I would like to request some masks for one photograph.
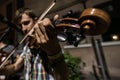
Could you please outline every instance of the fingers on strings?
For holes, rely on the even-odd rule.
[[[34,28],[35,30],[35,34],[37,41],[37,43],[46,43],[49,39],[46,33],[45,27],[44,26],[42,22],[37,25],[39,26]]]

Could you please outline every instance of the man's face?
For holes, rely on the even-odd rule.
[[[22,30],[26,33],[27,32],[33,27],[34,23],[33,19],[28,16],[29,15],[24,14],[23,13],[22,18],[20,22],[20,26],[21,24]]]

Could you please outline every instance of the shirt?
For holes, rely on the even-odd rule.
[[[32,54],[30,49],[28,48],[30,47],[25,46],[21,55],[23,55],[24,61],[24,77],[25,79],[23,80],[54,80],[53,76],[50,69],[50,73],[49,71],[47,72],[45,68],[45,65],[43,65],[43,60],[41,56],[39,54],[41,53],[34,53],[37,54],[33,56],[33,54]]]

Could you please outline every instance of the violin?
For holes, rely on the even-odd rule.
[[[0,64],[2,64],[2,61],[3,63],[6,58],[7,58],[9,54],[5,52],[0,52]],[[10,59],[6,64],[6,65],[11,64],[12,61]]]
[[[4,42],[0,42],[0,65],[3,61],[4,63],[4,60],[8,57],[10,50],[14,49],[13,48],[13,46],[5,44]],[[13,58],[12,57],[9,59],[10,60],[6,62],[6,65],[11,64],[13,62]]]

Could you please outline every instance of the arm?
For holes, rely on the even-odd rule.
[[[50,63],[52,66],[54,70],[56,80],[68,80],[69,75],[69,71],[67,66],[64,60],[64,57],[62,53],[61,52],[61,48],[59,42],[57,38],[57,33],[55,27],[53,26],[52,25],[51,21],[47,18],[46,17],[43,21],[38,23],[38,25],[36,25],[35,30],[36,45],[37,43],[41,49],[48,54],[47,55],[47,56],[50,62]]]
[[[14,73],[20,69],[23,65],[23,59],[20,55],[19,57],[14,64],[7,65],[2,67],[0,70],[0,74],[3,75],[9,75]]]
[[[48,56],[48,57],[53,68],[55,77],[56,80],[68,80],[69,78],[69,70],[67,64],[65,62],[63,54],[60,52],[54,55],[50,56]]]
[[[50,27],[52,28],[46,28],[49,29],[46,34],[47,34],[48,38],[47,42],[44,44],[42,44],[40,45],[43,50],[46,51],[48,58],[49,59],[52,66],[54,70],[56,80],[68,80],[69,76],[69,70],[67,65],[64,60],[64,57],[61,51],[61,47],[57,38],[57,33],[55,29],[56,28]],[[50,24],[51,24],[47,18],[46,21],[47,19]],[[49,31],[50,29],[50,33]]]
[[[65,62],[63,61],[65,60],[61,61],[60,63],[53,67],[56,79],[57,80],[68,80],[69,78],[69,70]]]

